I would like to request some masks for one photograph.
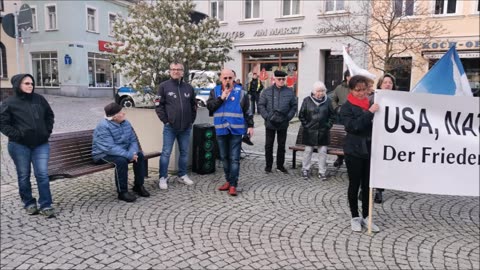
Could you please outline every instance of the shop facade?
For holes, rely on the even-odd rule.
[[[230,54],[233,60],[225,63],[225,67],[233,69],[245,87],[251,79],[255,72],[266,87],[272,85],[274,71],[280,69],[288,73],[286,84],[294,89],[300,101],[311,93],[314,82],[319,80],[325,82],[328,91],[332,91],[342,80],[343,74],[343,59],[341,55],[343,45],[347,47],[352,42],[351,38],[339,34],[328,28],[324,21],[336,16],[348,16],[347,9],[355,8],[355,1],[265,1],[248,0],[244,1],[195,1],[197,10],[219,19],[221,27],[220,31],[223,36],[233,39],[233,49]],[[358,63],[366,65],[365,47],[357,46],[350,46],[350,51],[354,60]]]
[[[110,60],[111,50],[108,45],[113,41],[112,29],[113,21],[119,16],[128,16],[128,6],[134,3],[127,1],[117,0],[119,1],[53,1],[49,2],[39,1],[26,1],[32,9],[33,19],[33,28],[29,38],[25,38],[25,68],[35,77],[36,91],[49,94],[80,97],[92,97],[113,96],[114,88],[122,85],[122,75],[112,73],[112,64]]]

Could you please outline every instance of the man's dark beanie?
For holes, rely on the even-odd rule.
[[[115,115],[122,110],[122,106],[113,102],[109,104],[104,108],[106,116],[109,117],[111,117]]]

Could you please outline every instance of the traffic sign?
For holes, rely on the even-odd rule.
[[[23,29],[25,30],[33,28],[32,19],[32,11],[29,5],[25,4],[23,4],[20,9],[18,17],[18,28],[19,30]]]

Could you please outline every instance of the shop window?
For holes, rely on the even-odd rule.
[[[259,18],[260,16],[260,0],[245,0],[245,19],[250,19]]]
[[[412,57],[398,57],[393,59],[390,63],[391,69],[387,72],[393,75],[396,79],[396,89],[402,91],[410,91],[411,76],[412,70]]]
[[[38,27],[37,14],[37,8],[32,6],[31,8],[32,16],[32,27],[31,31],[34,32],[38,31]]]
[[[0,44],[0,78],[8,78],[7,69],[7,62],[6,53],[6,49],[3,43],[1,41]]]
[[[283,16],[296,15],[300,14],[300,0],[283,0]]]
[[[36,53],[32,53],[32,65],[33,75],[35,78],[35,85],[45,87],[59,87],[58,68],[58,63],[57,52],[38,52]]]
[[[97,32],[97,11],[96,9],[91,7],[87,7],[87,31],[96,32]]]
[[[410,16],[414,15],[414,0],[394,0],[393,5],[395,17]]]
[[[45,8],[46,12],[44,13],[46,14],[45,19],[46,25],[45,29],[48,30],[57,30],[57,16],[56,5],[54,4],[50,4],[52,5],[46,5]]]
[[[286,84],[287,86],[293,88],[297,93],[298,63],[298,51],[277,51],[273,52],[261,52],[243,53],[243,63],[244,67],[243,72],[244,77],[240,79],[244,82],[244,86],[250,82],[255,72],[265,88],[271,86],[274,82],[273,75],[276,70],[282,70],[288,73]]]
[[[446,14],[456,14],[457,0],[435,0],[435,11],[434,13],[439,15]]]
[[[326,0],[325,3],[325,11],[328,12],[333,12],[344,11],[345,9],[345,1],[343,0]]]
[[[113,81],[113,76],[111,62],[108,54],[104,54],[88,52],[88,73],[89,87],[112,87]],[[117,78],[120,76],[114,76]],[[117,85],[116,81],[114,85]]]
[[[109,35],[112,36],[114,35],[114,24],[117,17],[115,14],[111,13],[109,13]]]
[[[210,4],[210,13],[212,18],[215,18],[219,20],[220,21],[224,21],[224,0],[219,0],[215,1],[211,1]]]

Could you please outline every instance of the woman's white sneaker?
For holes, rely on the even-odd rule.
[[[168,189],[167,178],[163,177],[161,177],[159,181],[159,188],[163,190],[164,190]]]
[[[373,223],[373,220],[372,223],[371,228],[372,232],[376,232],[375,233],[380,231],[379,227]],[[366,228],[368,229],[368,217],[364,218],[366,219],[362,219],[361,225]]]
[[[362,230],[362,224],[363,218],[359,217],[356,217],[351,219],[351,225],[352,231],[359,232],[363,231]]]
[[[192,185],[195,183],[187,176],[189,175],[185,175],[181,177],[180,176],[180,181],[187,185]]]

